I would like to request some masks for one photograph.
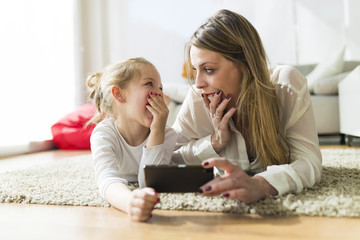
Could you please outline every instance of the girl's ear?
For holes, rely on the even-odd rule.
[[[115,85],[115,86],[112,87],[112,94],[113,96],[118,102],[123,103],[125,102],[125,93],[120,87]]]

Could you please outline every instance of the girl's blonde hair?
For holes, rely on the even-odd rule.
[[[248,149],[248,154],[254,156],[260,157],[264,167],[276,164],[285,164],[290,162],[290,154],[289,145],[280,126],[280,109],[274,86],[270,80],[270,73],[268,67],[266,54],[261,40],[256,30],[249,21],[239,14],[226,10],[220,10],[196,31],[188,43],[186,49],[186,57],[187,69],[191,72],[191,65],[190,52],[191,46],[212,51],[219,53],[227,59],[235,63],[242,71],[243,75],[243,79],[239,79],[239,95],[237,101],[238,107],[234,118],[236,126],[249,144]]]
[[[97,112],[94,116],[89,122],[96,124],[106,117],[110,117],[114,115],[113,104],[114,99],[112,95],[112,87],[116,85],[122,89],[126,89],[129,84],[133,79],[140,78],[141,73],[140,66],[150,64],[148,65],[155,66],[144,58],[138,57],[140,58],[131,58],[127,60],[109,65],[100,72],[93,73],[88,76],[87,80],[87,84],[90,89],[90,96],[94,101],[95,107],[96,105]]]

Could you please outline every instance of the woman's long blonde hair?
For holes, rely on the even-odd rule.
[[[227,59],[235,63],[241,70],[243,74],[243,79],[239,79],[239,89],[240,93],[237,100],[238,107],[234,118],[236,126],[243,135],[250,148],[248,154],[259,157],[262,161],[264,167],[277,164],[285,164],[290,162],[290,156],[289,145],[280,126],[280,109],[279,102],[276,95],[275,87],[270,80],[270,74],[267,62],[267,57],[260,38],[256,30],[249,21],[239,14],[226,10],[220,10],[195,32],[187,45],[186,52],[186,62],[190,65],[186,68],[191,72],[191,65],[190,52],[191,46],[212,51],[219,53]]]
[[[95,107],[96,105],[97,112],[94,116],[88,123],[92,123],[96,124],[106,117],[112,117],[114,113],[113,105],[114,99],[112,95],[112,87],[116,85],[122,89],[126,89],[130,81],[140,76],[141,73],[140,68],[142,65],[147,64],[153,66],[153,64],[143,58],[139,57],[137,58],[131,58],[124,61],[115,63],[107,66],[100,72],[93,73],[89,75],[86,82],[90,90],[90,96],[94,101]]]

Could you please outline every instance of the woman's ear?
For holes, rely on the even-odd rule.
[[[115,86],[112,87],[112,94],[113,96],[118,102],[123,103],[125,102],[125,93],[120,87],[115,85]]]

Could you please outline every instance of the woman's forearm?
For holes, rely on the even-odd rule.
[[[265,198],[267,196],[274,196],[278,195],[278,192],[264,177],[260,176],[254,176],[253,179],[257,180],[258,183],[262,190],[261,192],[265,195],[260,198]]]

